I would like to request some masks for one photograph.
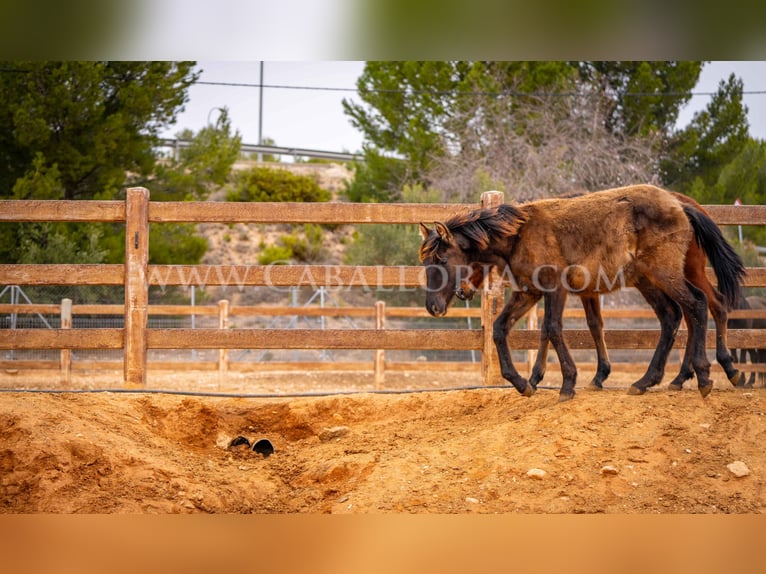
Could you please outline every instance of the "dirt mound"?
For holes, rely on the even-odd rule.
[[[343,396],[269,399],[109,393],[75,394],[0,393],[0,508],[3,512],[278,513],[321,512],[344,513],[396,512],[655,513],[754,513],[766,509],[764,442],[766,438],[766,390],[717,389],[704,401],[694,389],[672,394],[663,387],[640,397],[627,396],[623,390],[596,392],[581,391],[572,402],[558,404],[556,391],[541,390],[529,400],[508,389],[444,391],[392,395],[366,394]],[[276,452],[267,458],[244,446],[228,446],[239,435],[251,442],[266,438]],[[736,461],[745,463],[747,474],[738,478],[727,466]]]

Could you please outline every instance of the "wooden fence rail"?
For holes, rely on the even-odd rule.
[[[143,188],[129,188],[124,201],[0,201],[0,221],[23,222],[51,221],[98,222],[125,222],[125,265],[0,265],[0,285],[124,285],[125,304],[110,306],[112,311],[125,315],[125,327],[118,329],[76,329],[62,321],[61,329],[0,329],[0,349],[123,349],[124,380],[127,386],[145,386],[148,349],[218,349],[224,358],[226,349],[359,349],[482,350],[482,373],[486,384],[501,382],[490,327],[503,304],[503,286],[495,275],[488,278],[481,297],[481,329],[387,329],[381,322],[371,329],[284,330],[280,329],[226,329],[222,322],[217,329],[148,329],[148,289],[150,285],[246,286],[381,287],[416,287],[425,285],[421,266],[333,266],[311,265],[272,266],[148,265],[149,225],[176,222],[365,224],[369,223],[410,224],[444,219],[460,211],[475,209],[478,204],[340,204],[183,202],[149,202],[149,192]],[[719,225],[761,225],[766,223],[766,206],[710,206],[704,206]],[[657,330],[610,330],[606,335],[610,348],[654,348],[658,335]],[[738,346],[766,346],[766,333],[759,331],[731,331],[730,342]],[[535,349],[539,338],[539,330],[513,331],[510,343],[516,349]],[[566,337],[572,348],[592,348],[587,330],[569,330]],[[766,269],[750,268],[745,286],[766,287]],[[492,206],[503,202],[502,192],[485,192],[480,205]],[[476,311],[456,308],[450,312],[454,316],[471,316]],[[89,306],[72,305],[72,312],[86,312]],[[676,347],[684,345],[684,333],[679,334]],[[358,313],[345,308],[343,314]],[[536,314],[529,321],[535,326]],[[712,347],[712,333],[707,344]]]
[[[336,307],[304,306],[290,307],[269,305],[249,306],[231,305],[228,300],[220,300],[216,305],[149,305],[147,314],[151,317],[173,316],[178,317],[200,316],[217,318],[217,329],[228,330],[232,318],[272,317],[283,316],[307,318],[365,318],[373,320],[375,329],[383,330],[392,318],[431,318],[424,308],[387,306],[382,300],[370,307]],[[453,362],[398,362],[386,361],[386,348],[375,348],[372,363],[366,367],[363,361],[299,361],[291,364],[277,361],[258,362],[256,368],[272,370],[306,369],[317,370],[355,370],[372,369],[376,387],[383,385],[386,371],[430,369],[470,370],[479,368],[481,364]],[[0,304],[0,315],[60,315],[61,329],[71,329],[75,316],[124,315],[124,305],[96,304],[75,305],[67,298],[59,304]],[[0,360],[0,369],[60,370],[62,382],[70,382],[73,369],[104,370],[117,368],[114,361],[77,358],[74,362],[69,348],[62,348],[59,360]],[[252,369],[256,366],[229,362],[229,347],[217,347],[218,357],[216,361],[185,360],[155,360],[147,363],[147,369],[198,370],[216,370],[221,373]],[[604,319],[634,320],[639,319],[655,319],[655,314],[649,307],[602,309]],[[455,318],[480,318],[482,309],[475,307],[455,307],[449,314]],[[753,318],[766,319],[766,310],[737,310],[730,313],[730,318]],[[586,335],[573,334],[567,329],[567,340],[571,337],[574,348],[589,348],[590,342]],[[564,317],[570,319],[584,319],[584,309],[573,307],[565,309]],[[32,337],[17,343],[13,350],[31,347],[40,343],[40,337]],[[526,322],[526,330],[537,332],[537,323],[530,312]],[[621,338],[620,345],[624,348],[628,343],[620,331],[610,329],[611,337]],[[281,348],[285,340],[276,338],[270,341],[264,348]],[[535,352],[528,352],[528,373],[535,359]],[[112,349],[122,349],[122,342],[116,334]],[[541,320],[544,310],[539,307],[532,312]],[[195,348],[216,348],[211,341]],[[739,341],[743,335],[734,331],[733,342]],[[192,329],[196,333],[209,338],[201,329]],[[749,331],[747,340],[751,342],[756,335]],[[309,337],[303,342],[311,347],[313,338]],[[632,363],[615,363],[615,365],[632,367]],[[323,330],[313,329],[316,338]],[[534,344],[518,340],[517,345]],[[264,339],[256,338],[249,343],[254,344]],[[175,348],[170,344],[166,344],[166,348]],[[272,332],[264,331],[267,336]]]

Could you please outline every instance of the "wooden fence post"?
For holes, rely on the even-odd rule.
[[[376,348],[374,358],[374,377],[375,389],[379,390],[385,379],[385,350]],[[375,305],[375,329],[380,330],[385,328],[385,301],[377,301]]]
[[[228,329],[229,321],[229,301],[224,299],[218,301],[218,328],[223,330]],[[222,347],[218,352],[218,369],[219,373],[224,373],[228,372],[228,349]]]
[[[125,278],[124,376],[126,385],[143,387],[146,383],[147,351],[146,331],[148,323],[148,272],[149,234],[148,207],[149,203],[149,191],[144,188],[129,188],[126,195],[126,233]]]
[[[482,378],[485,385],[500,384],[502,380],[497,354],[493,338],[493,322],[502,310],[504,303],[504,289],[498,272],[494,269],[486,276],[481,301],[481,321],[483,332],[482,363]],[[481,208],[495,207],[504,203],[504,193],[499,191],[488,191],[481,194]]]
[[[71,349],[61,349],[60,354],[60,367],[62,383],[69,385],[71,382]],[[64,298],[61,302],[60,315],[60,323],[61,329],[72,329],[72,300],[68,298]]]

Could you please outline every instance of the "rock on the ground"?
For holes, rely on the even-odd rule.
[[[744,462],[740,461],[735,461],[727,465],[728,470],[736,477],[739,478],[747,476],[750,474],[750,470]]]
[[[531,468],[526,474],[528,477],[533,478],[538,480],[542,480],[546,475],[547,474],[544,470],[536,468]]]
[[[319,439],[324,442],[345,436],[350,432],[350,428],[346,426],[336,426],[334,427],[326,428],[319,433]]]

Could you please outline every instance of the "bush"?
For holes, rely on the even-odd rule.
[[[293,174],[285,170],[264,168],[259,167],[247,171],[239,175],[236,182],[236,189],[231,191],[227,196],[227,201],[278,202],[327,202],[331,197],[330,192],[319,187],[315,178]]]
[[[301,237],[295,232],[280,238],[280,242],[285,246],[291,249],[294,257],[297,261],[309,263],[322,261],[328,256],[327,251],[324,247],[324,234],[321,226],[314,224],[305,224],[304,229],[305,237]]]
[[[258,257],[258,262],[260,265],[283,264],[287,264],[293,255],[292,251],[289,247],[278,245],[269,245],[264,248]]]
[[[324,240],[324,234],[321,226],[308,224],[303,227],[305,237],[301,237],[297,230],[289,234],[280,237],[277,244],[263,247],[259,259],[259,264],[264,265],[275,263],[284,263],[290,260],[307,263],[315,263],[324,260],[328,254],[323,244]]]

